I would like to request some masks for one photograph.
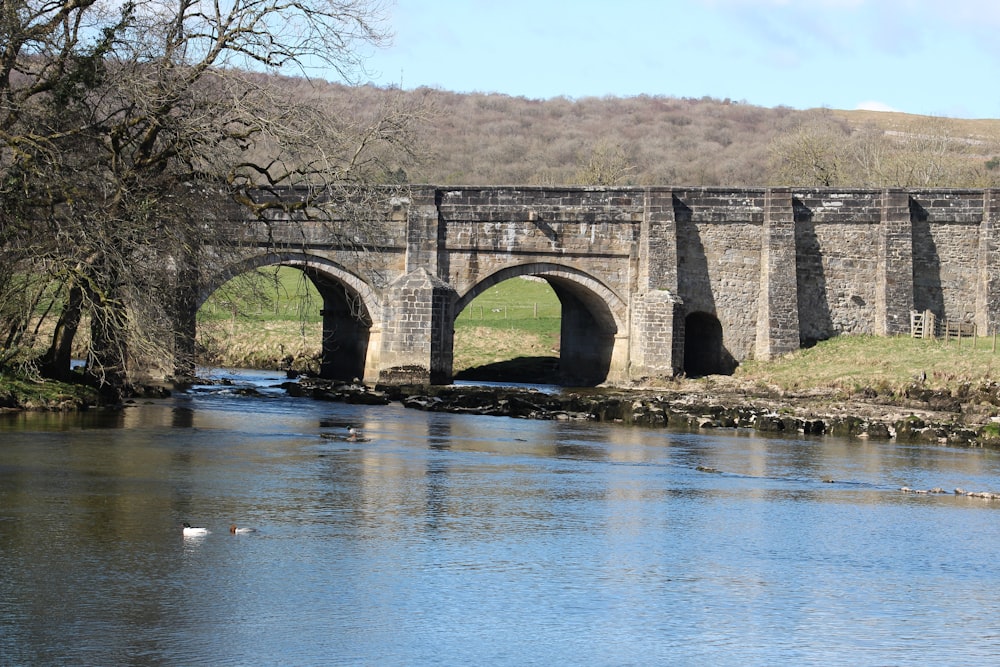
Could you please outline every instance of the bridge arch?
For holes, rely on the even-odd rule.
[[[486,277],[458,299],[453,312],[457,316],[479,295],[496,284],[515,277],[532,276],[546,280],[560,301],[562,309],[560,337],[560,370],[561,384],[568,386],[593,386],[607,380],[615,360],[623,355],[628,343],[623,336],[627,329],[627,305],[623,299],[603,283],[583,271],[559,263],[535,262],[506,267]]]
[[[321,377],[348,380],[359,378],[371,379],[377,375],[378,356],[381,340],[382,305],[372,287],[338,263],[322,257],[299,252],[271,252],[248,257],[227,266],[210,277],[199,293],[196,308],[200,308],[213,292],[229,280],[244,273],[267,266],[288,266],[300,269],[313,283],[323,299],[322,315],[323,319]]]
[[[200,308],[209,297],[213,293],[229,280],[243,274],[263,267],[280,265],[298,268],[312,279],[316,276],[324,276],[341,283],[358,297],[368,316],[374,321],[380,321],[382,307],[373,289],[365,281],[348,270],[340,264],[322,257],[299,252],[272,252],[245,258],[229,265],[209,277],[199,293],[197,307]]]

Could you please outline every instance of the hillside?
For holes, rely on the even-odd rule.
[[[389,104],[420,108],[420,162],[385,175],[394,181],[448,185],[513,184],[561,185],[566,184],[733,186],[793,185],[826,185],[842,187],[992,187],[1000,185],[1000,120],[965,120],[892,113],[819,109],[800,112],[786,107],[766,108],[729,100],[645,96],[539,100],[484,93],[461,94],[428,88],[407,91],[369,86],[349,87],[330,83],[287,78],[286,85],[326,101],[341,118],[346,113],[370,113]]]

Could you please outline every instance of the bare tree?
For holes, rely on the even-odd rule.
[[[857,185],[864,187],[874,187],[878,188],[896,185],[890,182],[889,174],[891,167],[893,148],[883,129],[869,123],[855,131],[852,135],[848,146],[849,168],[855,175],[853,179]]]
[[[273,73],[321,68],[345,79],[357,71],[365,48],[384,42],[379,5],[369,0],[239,0],[223,5],[195,0],[133,0],[111,15],[94,2],[74,0],[62,5],[26,0],[21,11],[4,11],[2,29],[9,43],[0,58],[0,93],[6,102],[0,122],[3,215],[2,251],[15,267],[13,277],[48,275],[41,290],[59,318],[41,369],[51,375],[66,374],[70,344],[85,313],[91,325],[87,372],[93,381],[118,397],[131,389],[133,370],[149,360],[168,356],[176,334],[175,309],[190,306],[193,296],[167,292],[180,273],[198,271],[206,246],[214,253],[260,228],[247,219],[303,220],[328,214],[330,204],[361,206],[372,201],[371,186],[410,158],[412,110],[392,102],[370,117],[335,116],[306,95],[290,99],[276,88]],[[24,331],[40,305],[27,295],[18,315],[3,323],[10,332]],[[373,219],[359,212],[354,217],[330,216],[339,226]]]
[[[612,145],[606,142],[598,142],[587,155],[581,156],[575,179],[579,184],[605,186],[623,185],[628,175],[634,171],[635,167],[630,162],[624,148],[619,145]]]
[[[771,180],[778,184],[796,186],[831,186],[842,185],[845,178],[845,164],[844,147],[848,132],[843,125],[825,115],[821,115],[808,120],[791,132],[778,137],[770,146]]]

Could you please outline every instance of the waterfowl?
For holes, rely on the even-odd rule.
[[[351,442],[367,442],[370,440],[363,436],[362,432],[358,429],[350,425],[347,429],[347,435],[345,440]]]
[[[237,527],[235,523],[230,526],[230,534],[241,534],[257,532],[255,528],[243,527]]]
[[[195,527],[191,526],[188,522],[184,522],[183,524],[182,532],[184,536],[194,536],[207,535],[209,532],[207,528],[201,527]]]

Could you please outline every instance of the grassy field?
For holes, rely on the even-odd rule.
[[[545,281],[525,278],[515,278],[498,284],[479,295],[457,318],[455,323],[454,368],[456,373],[466,369],[497,363],[520,357],[541,357],[558,358],[561,317],[561,306],[555,294]]]
[[[321,299],[313,284],[297,269],[282,267],[275,271],[269,271],[226,284],[205,303],[198,315],[198,341],[204,363],[232,367],[277,367],[282,359],[292,356],[294,368],[303,369],[318,366],[322,325],[320,315]],[[500,362],[519,357],[558,357],[561,307],[555,294],[545,281],[518,277],[493,286],[475,299],[458,317],[455,323],[454,372]]]
[[[231,320],[313,322],[321,322],[322,301],[315,287],[302,271],[289,267],[268,267],[242,275],[226,283],[212,294],[199,311],[198,323],[222,320]]]
[[[882,393],[899,393],[919,379],[928,388],[956,389],[965,384],[975,385],[995,381],[1000,370],[1000,343],[991,338],[953,340],[918,339],[907,337],[842,336],[821,342],[814,347],[800,350],[772,362],[745,361],[736,371],[734,378],[775,387],[787,391],[800,391],[818,387],[826,387],[849,392],[870,388]]]

